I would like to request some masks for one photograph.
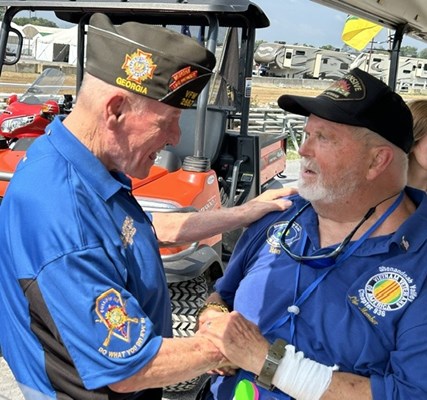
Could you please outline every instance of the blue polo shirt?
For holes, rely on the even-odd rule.
[[[349,258],[336,268],[314,268],[297,262],[284,252],[280,242],[288,222],[306,201],[297,195],[293,197],[293,205],[289,210],[270,214],[248,228],[238,243],[223,278],[217,282],[216,289],[229,306],[238,311],[259,326],[262,332],[271,342],[280,337],[292,343],[309,358],[328,366],[338,365],[340,370],[370,378],[373,398],[377,400],[418,399],[427,398],[427,295],[427,202],[425,192],[407,188],[406,192],[417,205],[417,209],[394,234],[367,239]],[[308,255],[319,249],[318,220],[313,208],[309,206],[297,219],[286,236],[285,240],[293,253]],[[216,400],[231,400],[240,376],[213,379],[212,391]],[[326,275],[305,300],[303,292],[328,270]],[[259,399],[289,399],[277,390]],[[288,307],[298,302],[300,312],[296,315],[288,312]],[[336,245],[325,251],[331,251]]]
[[[46,134],[35,141],[19,165],[0,208],[0,241],[2,248],[0,260],[0,300],[2,305],[0,315],[0,341],[3,354],[22,387],[48,398],[56,398],[62,394],[78,399],[92,398],[89,391],[101,388],[105,399],[115,398],[105,386],[131,376],[145,366],[157,353],[164,337],[172,337],[170,300],[157,242],[149,217],[142,210],[132,195],[130,179],[119,173],[110,173],[96,157],[64,127],[58,117],[48,126]]]

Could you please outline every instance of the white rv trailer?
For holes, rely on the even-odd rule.
[[[370,20],[394,31],[394,37],[392,47],[390,54],[390,66],[388,78],[388,83],[392,88],[396,87],[399,69],[398,65],[402,62],[400,55],[400,49],[403,37],[406,35],[427,43],[427,2],[424,0],[383,0],[379,1],[365,0],[311,0],[316,2],[344,12],[350,15],[353,15]],[[416,74],[425,76],[426,72],[422,64],[417,64],[417,70]]]
[[[412,57],[400,56],[397,70],[396,81],[397,88],[407,87],[411,86],[412,88],[427,87],[427,59],[417,58]],[[377,77],[385,82],[389,82],[389,72],[391,63],[389,54],[379,53],[361,53],[354,61],[351,65],[351,68],[358,67]]]
[[[266,76],[273,76],[291,78],[337,79],[343,76],[350,69],[350,65],[354,59],[349,53],[306,46],[298,45],[289,45],[278,41],[273,43],[261,43],[256,50],[254,56],[254,61],[266,67]]]

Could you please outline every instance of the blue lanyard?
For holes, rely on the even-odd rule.
[[[339,266],[353,254],[363,243],[386,219],[398,206],[402,201],[404,193],[402,192],[393,203],[377,221],[356,241],[345,251],[337,257],[335,264],[331,266],[328,270],[321,275],[305,289],[301,296],[297,298],[297,291],[301,267],[301,263],[298,263],[294,293],[294,304],[287,308],[287,313],[276,321],[270,329],[271,330],[277,329],[285,324],[290,318],[290,339],[292,344],[295,344],[295,321],[299,311],[299,307],[303,304],[330,272]],[[307,234],[305,230],[301,239],[301,248],[304,249],[307,241]]]

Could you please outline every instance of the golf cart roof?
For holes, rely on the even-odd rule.
[[[109,15],[116,25],[129,20],[153,24],[170,24],[179,25],[188,24],[207,25],[208,14],[215,14],[220,26],[240,27],[250,25],[255,28],[269,27],[269,19],[257,5],[247,0],[158,0],[154,2],[146,0],[121,1],[117,0],[93,0],[89,1],[75,0],[30,0],[6,1],[0,0],[0,7],[8,7],[20,11],[27,9],[34,11],[54,11],[57,17],[65,21],[77,23],[85,16],[97,12],[102,12]]]
[[[312,0],[318,3],[344,12],[350,15],[358,16],[372,21],[389,28],[396,30],[400,27],[405,26],[405,34],[419,40],[427,42],[427,0],[383,0],[379,1],[365,0]]]

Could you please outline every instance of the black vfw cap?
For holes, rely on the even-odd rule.
[[[92,75],[110,84],[159,101],[178,108],[186,108],[191,107],[209,80],[216,62],[214,54],[199,44],[195,39],[162,27],[133,22],[127,22],[120,25],[114,26],[105,14],[96,13],[90,18],[88,30],[86,70]]]
[[[413,145],[413,120],[410,110],[402,98],[383,82],[364,71],[356,68],[335,82],[317,97],[308,97],[288,95],[282,95],[278,100],[278,105],[285,110],[297,114],[308,116],[312,114],[324,119],[339,123],[367,128],[375,132],[403,150],[408,153]]]

